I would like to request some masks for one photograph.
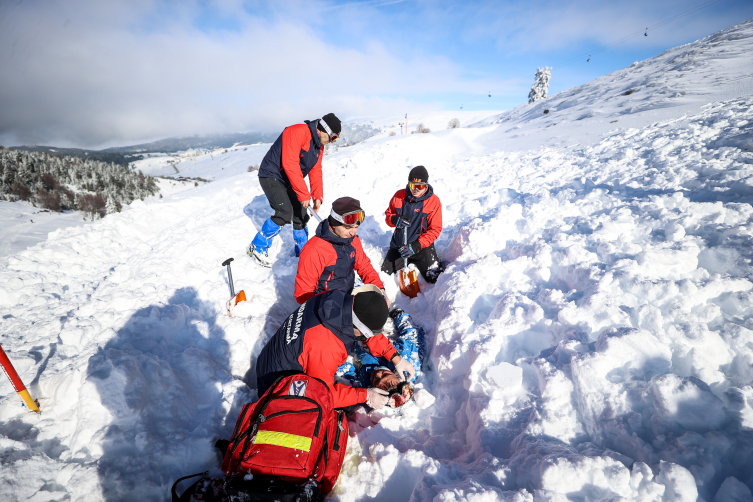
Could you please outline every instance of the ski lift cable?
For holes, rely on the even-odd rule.
[[[630,39],[643,34],[650,30],[654,30],[672,22],[680,18],[691,14],[723,0],[709,0],[704,3],[647,27],[646,29],[635,32],[611,43],[585,54],[580,55],[555,66],[556,68],[560,68],[582,60],[585,57],[602,52],[610,48],[625,42]]]

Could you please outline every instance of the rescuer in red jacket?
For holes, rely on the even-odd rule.
[[[373,284],[384,292],[384,286],[364,251],[360,240],[356,234],[358,227],[364,220],[365,214],[358,200],[350,197],[343,197],[334,201],[330,216],[317,226],[315,237],[311,238],[301,251],[296,277],[294,296],[300,305],[314,295],[327,291],[338,289],[348,293],[353,291],[356,271],[365,284]]]
[[[269,250],[273,239],[281,230],[284,225],[292,223],[296,257],[309,237],[306,225],[309,218],[307,211],[309,203],[313,198],[313,210],[318,212],[323,199],[322,170],[323,147],[337,139],[341,131],[341,121],[331,112],[319,119],[287,127],[273,144],[262,161],[259,171],[259,182],[271,206],[275,213],[263,223],[261,230],[255,236],[247,253],[263,266],[271,267],[273,261],[269,256]],[[311,188],[310,192],[304,179],[308,175]]]
[[[388,316],[388,309],[380,292],[372,290],[373,286],[367,285],[359,287],[363,290],[353,296],[339,290],[333,290],[314,296],[292,313],[263,348],[256,361],[257,390],[260,397],[279,377],[302,372],[321,380],[332,390],[335,408],[362,403],[376,409],[387,405],[389,393],[381,388],[356,388],[343,384],[335,383],[334,376],[339,366],[346,362],[348,355],[352,353],[357,339],[363,341],[371,354],[377,357],[384,357],[394,364],[398,375],[408,374],[409,379],[415,375],[415,368],[394,347],[381,332]]]
[[[409,264],[414,263],[426,281],[434,284],[444,268],[439,259],[434,244],[442,229],[442,211],[440,199],[434,194],[432,186],[428,184],[428,172],[424,166],[416,166],[410,171],[406,188],[397,191],[393,196],[385,213],[387,225],[396,228],[390,243],[390,247],[380,269],[390,275],[403,268],[405,261]],[[405,238],[407,226],[407,241]]]

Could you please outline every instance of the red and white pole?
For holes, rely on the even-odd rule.
[[[37,402],[33,400],[9,359],[0,345],[0,363],[16,391],[29,409],[34,412],[39,413],[40,411]]]

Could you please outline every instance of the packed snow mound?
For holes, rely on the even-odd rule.
[[[492,135],[493,140],[503,139],[505,149],[526,149],[556,141],[563,133],[555,129],[568,128],[565,144],[570,145],[575,135],[581,144],[598,142],[609,130],[641,127],[657,121],[698,113],[705,104],[749,96],[753,91],[753,18],[744,22],[695,42],[667,50],[659,55],[541,100],[521,105],[510,110],[484,119],[470,126],[481,127],[498,124],[506,136]],[[552,71],[556,80],[557,67]]]
[[[753,472],[753,154],[753,95],[707,104],[699,112],[608,133],[595,140],[561,127],[558,138],[571,146],[508,150],[490,143],[492,136],[508,142],[505,124],[368,140],[324,158],[325,213],[333,199],[347,194],[360,200],[369,217],[358,230],[367,255],[378,266],[393,234],[381,217],[393,192],[403,187],[411,166],[427,165],[432,186],[443,204],[444,229],[436,245],[448,268],[434,286],[421,282],[422,293],[413,301],[401,295],[392,277],[382,276],[391,298],[426,330],[428,354],[415,405],[379,412],[353,411],[345,465],[331,500],[492,501],[695,501],[752,500]],[[169,486],[180,476],[218,467],[215,439],[229,437],[242,404],[256,399],[254,361],[266,341],[297,306],[292,295],[296,267],[291,230],[284,229],[272,245],[278,257],[272,269],[257,267],[243,251],[271,211],[254,174],[243,171],[206,184],[178,186],[161,200],[133,203],[126,211],[83,226],[59,230],[34,248],[0,259],[1,342],[33,395],[42,398],[42,415],[28,415],[8,382],[0,383],[0,492],[6,500],[169,500]],[[229,294],[223,261],[231,256],[236,289],[247,292],[242,316],[228,317],[224,306]],[[229,163],[246,164],[242,148],[206,162],[205,179]],[[752,24],[735,27],[740,38],[725,41],[729,50],[748,42]]]

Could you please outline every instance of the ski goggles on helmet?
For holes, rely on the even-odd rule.
[[[428,184],[427,183],[419,182],[409,182],[408,184],[410,189],[413,190],[422,190],[426,188]]]
[[[390,391],[388,398],[388,406],[395,408],[400,407],[407,403],[413,396],[413,387],[409,382],[405,381],[399,384],[396,388]]]
[[[348,212],[342,215],[337,214],[333,209],[329,215],[335,220],[346,225],[352,226],[355,225],[360,225],[365,219],[365,212],[361,209],[354,211]]]
[[[328,135],[330,139],[330,142],[335,142],[339,136],[339,134],[333,132],[331,128],[328,125],[322,118],[318,121]]]

